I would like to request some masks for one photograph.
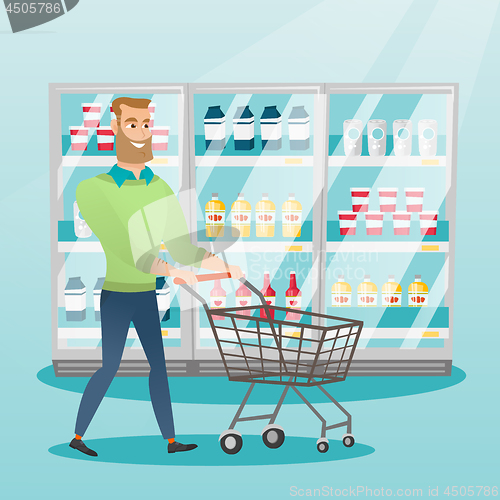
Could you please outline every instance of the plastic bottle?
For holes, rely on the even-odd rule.
[[[408,292],[408,307],[428,307],[428,286],[421,281],[421,275],[415,275],[415,281],[409,285]]]
[[[275,290],[271,287],[270,280],[270,274],[266,271],[264,274],[264,283],[263,287],[261,291],[268,305],[275,306],[276,302],[276,294]],[[260,313],[261,318],[267,318],[266,312],[264,308],[261,308]],[[274,309],[271,309],[270,312],[271,318],[274,319]]]
[[[244,193],[238,193],[238,198],[232,205],[231,209],[232,231],[233,237],[250,237],[251,213],[251,206],[249,202],[244,199]]]
[[[226,306],[226,294],[225,290],[221,287],[221,280],[215,280],[214,284],[214,288],[210,292],[210,309],[225,308]],[[224,320],[226,317],[214,315],[211,317],[215,320]]]
[[[290,274],[290,285],[285,295],[286,297],[286,308],[295,309],[301,309],[301,304],[302,292],[298,288],[296,282],[296,273],[292,271]],[[300,320],[302,315],[297,313],[287,312],[286,316],[286,320],[295,321]]]
[[[302,205],[295,198],[295,193],[289,193],[289,199],[282,204],[282,231],[283,237],[300,237],[301,233],[302,215]]]
[[[376,285],[370,281],[370,275],[365,275],[364,280],[358,287],[357,291],[358,297],[358,307],[377,307],[377,294],[378,294]]]
[[[218,199],[218,193],[212,193],[212,200],[207,203],[205,208],[206,216],[206,237],[216,237],[224,235],[225,209],[224,203]]]
[[[251,306],[251,292],[242,282],[239,287],[235,292],[236,300],[236,307],[246,307]],[[246,316],[250,316],[252,311],[248,310],[243,310],[237,313]],[[245,274],[242,275],[245,277]]]
[[[273,202],[269,200],[268,193],[263,193],[262,198],[263,199],[256,204],[256,237],[274,237],[275,219],[275,206]]]
[[[395,282],[395,275],[389,275],[388,280],[382,287],[382,307],[401,307],[402,297],[402,288],[400,284]]]
[[[332,307],[351,307],[351,286],[345,282],[344,275],[338,275],[338,281],[332,285],[331,291],[332,297]]]
[[[66,317],[67,321],[84,321],[86,318],[86,288],[80,277],[71,277],[68,281],[65,291],[65,301]]]

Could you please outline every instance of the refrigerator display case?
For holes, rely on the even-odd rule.
[[[154,159],[149,166],[170,185],[179,198],[194,243],[241,267],[250,282],[262,290],[267,271],[277,306],[289,305],[286,295],[293,272],[302,295],[300,308],[364,321],[364,328],[349,374],[442,375],[451,373],[457,106],[457,85],[447,84],[54,84],[50,86],[53,364],[58,376],[89,375],[101,365],[100,326],[97,309],[100,279],[105,275],[105,258],[98,239],[87,230],[75,205],[75,191],[79,181],[108,171],[116,162],[113,138],[109,131],[112,99],[119,96],[144,97],[152,100]],[[157,283],[158,304],[170,301],[169,311],[162,310],[162,330],[168,373],[175,375],[225,375],[224,368],[209,324],[201,305],[169,280]],[[257,297],[247,295],[234,280],[199,284],[196,289],[214,307],[234,307],[246,300],[257,306]],[[132,324],[120,369],[121,375],[146,375],[150,369]],[[174,264],[165,251],[159,256]]]

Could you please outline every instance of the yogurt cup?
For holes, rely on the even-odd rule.
[[[423,208],[423,200],[425,188],[405,188],[406,208],[408,212],[422,212]]]
[[[409,235],[410,231],[411,213],[406,211],[395,211],[393,215],[394,235]]]
[[[154,120],[156,105],[156,103],[150,102],[148,106],[148,110],[150,114],[150,121],[148,125],[150,129],[154,127]]]
[[[99,127],[100,123],[102,104],[100,103],[82,103],[82,107],[84,119],[84,126],[90,128],[95,128]]]
[[[338,211],[339,219],[340,235],[344,236],[345,235],[356,235],[356,227],[357,213],[349,211]]]
[[[438,215],[438,211],[424,211],[419,214],[421,235],[436,235]]]
[[[383,225],[383,220],[384,214],[380,211],[369,211],[365,213],[366,227],[366,235],[382,235]]]
[[[116,116],[113,110],[112,104],[109,105],[110,111],[110,120],[116,120]]]
[[[70,131],[71,143],[71,149],[74,151],[86,151],[88,143],[88,128],[79,126],[69,127]]]
[[[97,135],[98,151],[109,151],[113,150],[114,144],[114,134],[111,127],[101,127],[97,129]]]
[[[351,188],[352,206],[353,212],[367,212],[368,210],[369,196],[370,192],[370,188]]]
[[[168,139],[170,127],[168,126],[158,126],[151,129],[152,137],[152,150],[159,150],[166,151],[168,148]]]
[[[378,188],[379,201],[380,205],[380,212],[396,212],[396,203],[398,188]]]

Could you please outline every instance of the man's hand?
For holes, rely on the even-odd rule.
[[[185,281],[187,284],[192,285],[196,283],[197,283],[197,279],[196,274],[190,271],[185,270],[181,270],[176,268],[171,267],[169,270],[171,278],[179,278]]]
[[[229,273],[231,274],[231,278],[235,279],[239,279],[243,277],[243,273],[239,266],[229,265],[228,264]]]

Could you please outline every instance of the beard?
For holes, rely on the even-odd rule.
[[[116,137],[116,144],[117,160],[125,163],[134,164],[141,164],[153,160],[152,145],[152,137],[150,137],[144,141],[131,141],[140,144],[145,144],[140,148],[135,147],[119,127]]]

